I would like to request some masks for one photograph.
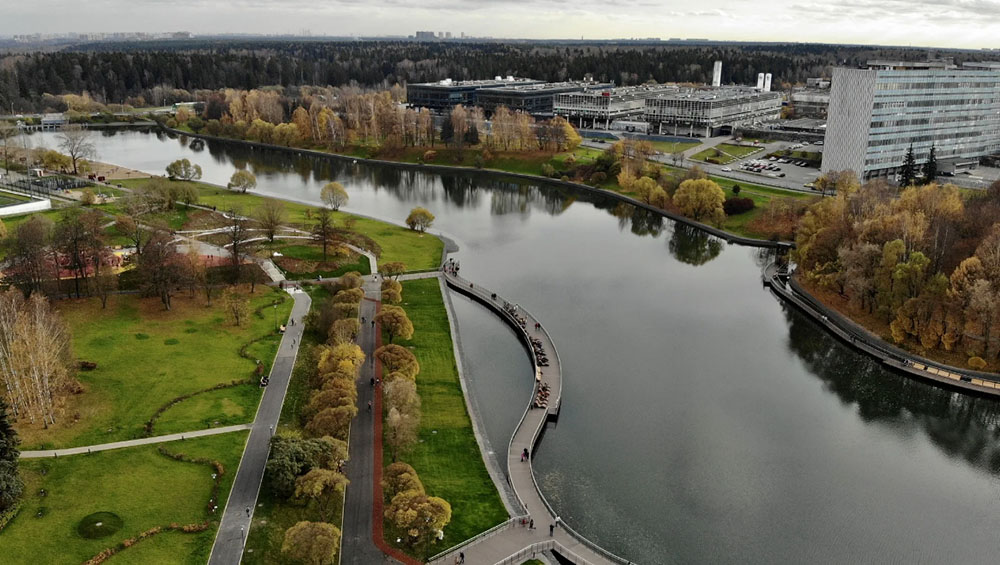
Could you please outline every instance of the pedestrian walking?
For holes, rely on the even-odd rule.
[[[459,563],[463,564],[465,563],[465,559],[464,552],[460,552],[459,557]]]
[[[245,510],[248,517],[249,518],[251,514],[251,510],[250,506],[247,506]]]
[[[533,530],[534,528],[535,530],[534,523],[533,519],[532,518],[529,522],[529,529]]]
[[[362,316],[361,320],[362,324],[366,323],[366,317]]]
[[[375,328],[375,321],[373,318],[371,321],[371,327]]]
[[[527,448],[524,448],[522,453],[521,456],[521,461],[523,462],[528,460],[529,458],[529,452]]]
[[[555,524],[553,523],[551,524],[550,525],[550,536],[551,538],[554,534]]]
[[[368,402],[368,412],[371,412],[372,410],[372,402],[370,399]]]

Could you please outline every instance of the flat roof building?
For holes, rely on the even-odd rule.
[[[446,110],[457,105],[475,105],[477,101],[477,94],[480,89],[506,86],[540,84],[544,81],[509,76],[505,78],[500,77],[490,80],[453,81],[452,79],[445,79],[437,82],[412,84],[407,85],[407,103],[412,106],[429,108],[435,110]]]
[[[601,129],[610,129],[612,121],[623,119],[641,119],[644,113],[646,100],[650,97],[679,90],[677,86],[669,85],[642,85],[636,86],[601,89],[559,94],[555,96],[553,112],[581,128],[586,127]]]
[[[492,114],[498,106],[503,105],[512,110],[537,115],[553,115],[554,98],[560,94],[613,88],[613,83],[598,83],[591,81],[565,81],[567,82],[528,84],[514,84],[482,88],[478,90],[476,94],[477,104],[488,114]]]
[[[782,101],[780,93],[748,87],[723,87],[719,88],[688,88],[669,93],[664,93],[646,100],[644,111],[646,121],[652,125],[650,130],[665,134],[709,137],[730,132],[735,128],[780,119]]]
[[[941,165],[957,168],[976,166],[978,158],[1000,152],[1000,70],[986,70],[947,68],[923,68],[888,69],[881,66],[873,69],[857,69],[839,68],[834,70],[822,167],[823,171],[851,169],[864,178],[895,175],[902,166],[908,149],[912,146],[917,164],[925,163],[932,148]]]
[[[789,98],[789,102],[794,112],[794,116],[798,118],[826,118],[830,101],[830,90],[806,89],[792,92]]]

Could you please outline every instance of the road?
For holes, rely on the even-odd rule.
[[[240,563],[260,488],[269,451],[271,437],[278,424],[280,414],[304,329],[303,319],[309,310],[311,300],[308,294],[297,289],[289,289],[294,301],[290,319],[295,321],[294,325],[288,323],[270,374],[270,382],[263,395],[226,505],[209,560],[210,565],[236,565]]]

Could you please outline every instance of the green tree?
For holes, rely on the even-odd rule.
[[[329,182],[321,189],[321,199],[330,209],[337,211],[348,202],[349,196],[343,185],[338,182]]]
[[[379,265],[381,274],[385,277],[390,277],[394,279],[397,279],[399,275],[403,274],[406,270],[406,265],[402,262],[386,262]]]
[[[414,490],[407,490],[394,496],[385,511],[385,516],[396,531],[405,536],[406,543],[415,549],[421,550],[426,554],[429,547],[438,537],[445,527],[450,521],[452,513],[451,506],[444,500],[438,497],[429,496],[422,492]]]
[[[271,448],[265,470],[267,482],[275,496],[286,500],[294,495],[297,478],[313,468],[335,469],[348,459],[348,450],[345,442],[329,437],[306,439],[292,436],[276,435],[271,440]]]
[[[719,225],[725,220],[725,214],[723,206],[725,201],[725,193],[715,182],[707,179],[689,179],[681,183],[673,197],[673,201],[681,213],[697,221],[704,221]]]
[[[916,179],[917,168],[912,144],[910,145],[904,158],[904,162],[899,173],[899,185],[904,188],[908,187],[914,183]]]
[[[300,521],[286,531],[281,548],[282,553],[296,560],[312,565],[331,565],[340,547],[341,532],[335,525],[321,522]]]
[[[166,168],[166,173],[170,179],[175,180],[191,181],[200,179],[202,175],[202,170],[200,166],[196,164],[192,164],[188,159],[184,158],[170,163]]]
[[[454,137],[454,127],[452,123],[451,119],[445,119],[443,122],[441,131],[440,135],[441,141],[448,145]]]
[[[250,171],[239,170],[234,172],[227,186],[230,190],[239,190],[244,193],[257,187],[257,179]]]
[[[18,471],[19,450],[18,446],[20,442],[16,431],[11,424],[6,400],[0,395],[0,512],[8,511],[17,501],[23,492],[23,484]]]
[[[923,184],[929,184],[934,182],[938,173],[938,165],[936,155],[936,150],[934,146],[932,146],[928,155],[928,159],[923,166]]]
[[[416,207],[412,209],[405,222],[408,227],[412,230],[416,230],[422,233],[431,227],[435,218],[434,215],[423,207]]]

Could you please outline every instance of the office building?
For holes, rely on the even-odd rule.
[[[644,113],[646,121],[650,123],[650,131],[662,134],[711,137],[717,135],[731,133],[734,128],[753,125],[757,123],[779,119],[781,111],[781,94],[748,87],[724,87],[720,88],[688,88],[669,93],[662,93],[645,101]],[[759,81],[765,80],[760,76]]]
[[[412,84],[407,85],[407,103],[416,107],[424,107],[439,111],[449,109],[458,104],[467,105],[477,105],[477,91],[486,88],[492,88],[506,86],[540,84],[544,81],[542,81],[509,76],[505,78],[499,76],[492,80],[479,80],[457,81],[446,79],[437,82]]]
[[[647,99],[660,94],[677,91],[679,87],[667,85],[641,85],[637,86],[610,88],[558,94],[555,97],[553,111],[556,115],[562,116],[575,125],[582,128],[610,129],[612,122],[619,120],[641,119],[644,113]]]
[[[477,105],[481,106],[487,114],[492,114],[499,106],[503,105],[512,110],[540,116],[549,116],[553,115],[554,100],[557,95],[565,93],[580,92],[591,90],[605,90],[613,87],[612,83],[598,83],[591,81],[568,81],[559,83],[511,84],[482,88],[477,91],[476,95]]]
[[[789,98],[790,105],[796,118],[815,118],[826,119],[830,102],[830,91],[821,89],[803,89],[794,91]]]
[[[967,67],[960,69],[945,62],[901,62],[873,61],[873,68],[863,69],[837,68],[833,73],[822,171],[853,169],[862,178],[896,175],[903,164],[908,149],[912,146],[917,164],[925,163],[933,146],[941,170],[974,167],[980,158],[1000,152],[1000,70]]]

